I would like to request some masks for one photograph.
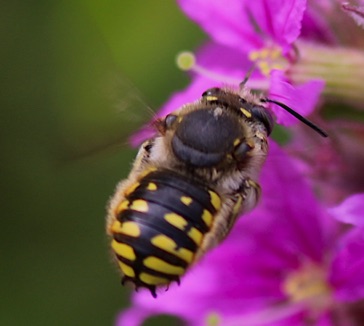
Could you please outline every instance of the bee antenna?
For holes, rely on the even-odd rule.
[[[256,67],[256,66],[257,65],[253,64],[246,73],[243,80],[240,82],[239,87],[241,89],[243,89],[245,85],[251,76]]]
[[[323,137],[328,137],[328,134],[325,132],[320,128],[310,121],[295,111],[291,108],[284,104],[280,102],[266,98],[265,99],[261,99],[262,102],[266,102],[273,103],[279,106],[288,112],[296,118],[314,130],[318,133]]]

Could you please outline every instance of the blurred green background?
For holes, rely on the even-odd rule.
[[[151,117],[143,100],[155,110],[175,91],[185,86],[189,79],[174,66],[175,54],[182,50],[196,48],[205,37],[198,27],[186,19],[173,1],[89,1],[14,1],[3,2],[0,11],[1,55],[1,115],[0,120],[1,168],[1,288],[0,325],[112,325],[117,313],[128,305],[129,290],[121,287],[119,275],[109,256],[104,228],[105,206],[117,182],[128,174],[135,152],[125,145],[125,136]],[[169,324],[169,321],[153,320],[152,325]],[[118,140],[118,146],[105,146]],[[133,95],[137,89],[142,97]]]

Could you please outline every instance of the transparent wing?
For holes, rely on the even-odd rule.
[[[70,135],[66,131],[62,141],[63,155],[63,159],[68,160],[75,160],[92,156],[104,151],[116,150],[128,145],[128,138],[142,128],[153,129],[148,127],[155,114],[153,110],[148,106],[143,98],[141,93],[133,83],[124,76],[114,73],[105,73],[100,78],[91,81],[84,86],[89,88],[89,96],[84,107],[81,111],[83,115],[74,119],[81,120],[79,126],[72,130]],[[72,122],[67,125],[75,125],[73,120]]]

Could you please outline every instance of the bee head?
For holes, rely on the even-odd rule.
[[[213,88],[203,93],[201,101],[197,103],[187,105],[177,113],[168,114],[164,120],[164,125],[166,130],[172,130],[171,146],[174,154],[179,160],[190,166],[203,168],[222,167],[229,163],[241,163],[245,161],[249,158],[250,152],[254,149],[256,141],[261,141],[261,139],[254,139],[254,130],[259,129],[260,135],[266,136],[271,132],[273,125],[273,119],[269,112],[262,106],[258,106],[252,103],[247,102],[235,93],[222,90],[217,88]]]

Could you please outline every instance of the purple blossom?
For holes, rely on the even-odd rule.
[[[283,98],[294,110],[303,115],[311,113],[315,107],[324,85],[323,81],[317,78],[295,85],[291,81],[287,73],[290,66],[296,59],[293,49],[294,42],[300,34],[302,21],[306,6],[306,1],[301,0],[297,1],[284,0],[266,1],[262,0],[252,1],[233,0],[229,2],[229,6],[219,1],[195,0],[180,0],[179,4],[186,14],[200,25],[209,35],[213,41],[202,47],[197,53],[197,61],[199,66],[203,67],[205,73],[201,73],[197,68],[192,75],[192,83],[184,91],[174,94],[158,113],[157,117],[162,116],[176,109],[183,104],[197,99],[204,90],[215,84],[232,84],[237,86],[242,80],[254,63],[259,69],[250,78],[247,84],[248,87],[272,93],[272,98]],[[290,125],[296,120],[279,110],[275,110],[279,124]],[[131,138],[131,143],[135,145],[139,143],[154,131],[149,127]]]
[[[171,285],[169,291],[158,293],[158,299],[154,300],[146,290],[133,295],[133,306],[119,315],[117,324],[125,326],[140,325],[146,318],[158,314],[171,314],[181,317],[190,325],[237,325],[255,325],[284,326],[310,324],[325,326],[358,326],[364,324],[364,224],[361,214],[364,207],[363,194],[348,196],[348,191],[340,192],[340,198],[347,197],[341,204],[328,209],[320,205],[302,174],[304,163],[294,162],[272,142],[269,158],[261,177],[263,196],[260,204],[256,209],[239,220],[226,240],[194,266],[182,280],[182,286]],[[331,2],[324,2],[307,8],[306,1],[268,0],[249,1],[245,0],[231,0],[228,6],[220,1],[196,0],[179,0],[179,4],[187,15],[201,26],[213,40],[200,48],[196,55],[198,67],[191,71],[192,82],[185,90],[174,94],[157,115],[164,116],[184,104],[198,99],[203,91],[211,87],[223,84],[239,84],[254,61],[259,70],[254,71],[247,84],[249,88],[265,90],[270,98],[284,103],[304,115],[311,115],[325,84],[313,70],[302,78],[293,78],[302,68],[294,51],[294,46],[301,45],[301,37],[325,43],[335,44],[339,38],[329,27],[329,21],[321,13],[325,4],[330,8]],[[335,151],[331,145],[319,143],[315,134],[316,147],[312,146],[311,157],[307,169],[309,173],[316,172],[312,165],[319,163],[321,169],[318,176],[324,184],[326,173],[338,174],[338,167],[347,169],[346,163],[341,166],[338,158],[348,161],[341,152]],[[292,125],[292,117],[272,105],[279,124]],[[154,133],[152,128],[147,129],[132,138],[134,144]],[[303,138],[291,143],[291,150],[308,145],[308,138],[305,134]],[[347,152],[352,152],[353,141],[342,143]],[[305,58],[307,47],[299,47],[300,55]],[[332,188],[328,182],[321,190]],[[362,144],[354,147],[360,151]],[[344,176],[341,181],[349,181]]]
[[[350,224],[359,226],[364,227],[363,203],[364,203],[364,193],[359,193],[361,194],[356,194],[349,197],[342,202],[338,205],[330,209],[330,214],[334,217],[339,221]]]
[[[219,43],[235,47],[239,47],[247,52],[265,46],[267,41],[272,41],[288,51],[292,43],[296,40],[300,33],[301,27],[301,23],[306,6],[306,0],[292,0],[254,1],[234,0],[230,1],[228,6],[223,2],[219,1],[197,0],[178,0],[179,4],[183,11],[193,20],[199,24],[212,39]],[[253,25],[258,23],[258,27]]]
[[[191,76],[192,80],[185,90],[173,94],[167,102],[162,107],[155,117],[162,117],[175,110],[185,104],[196,100],[201,97],[202,92],[209,88],[223,84],[227,84],[237,86],[250,67],[250,62],[246,54],[236,49],[223,45],[210,42],[201,47],[196,56],[198,63],[209,71],[219,75],[221,79],[217,83],[211,76],[192,72]],[[131,137],[131,143],[136,146],[143,140],[151,136],[155,131],[149,126]],[[253,72],[252,79],[247,83],[252,86],[252,80],[254,83],[255,88],[266,87],[266,79],[257,72]]]
[[[331,206],[336,205],[353,195],[364,192],[364,175],[361,171],[364,163],[364,153],[363,149],[364,137],[364,126],[362,122],[358,121],[346,121],[342,119],[320,120],[320,126],[329,133],[330,137],[325,139],[314,134],[303,125],[296,125],[292,131],[293,137],[286,147],[292,157],[295,157],[301,173],[310,181],[321,201],[326,203]]]
[[[343,3],[342,6],[343,10],[347,12],[354,21],[356,22],[358,26],[363,27],[364,27],[364,7],[363,3],[361,6],[350,5],[349,3]]]
[[[306,116],[310,115],[313,111],[319,99],[319,96],[325,86],[321,81],[315,80],[295,87],[289,83],[283,72],[279,70],[273,70],[271,74],[271,85],[269,94],[269,98],[274,99],[283,103],[290,107],[297,107],[297,110],[301,115]],[[276,106],[272,104],[272,109],[277,118],[277,123],[284,125],[292,125],[297,123],[297,119],[280,108],[276,108]]]
[[[179,3],[181,7],[190,18],[194,20],[209,34],[212,39],[221,44],[228,45],[247,54],[250,59],[254,61],[263,74],[267,76],[270,74],[270,94],[287,100],[300,112],[303,98],[308,100],[304,101],[306,106],[300,113],[310,113],[316,105],[324,85],[322,80],[314,79],[302,85],[292,85],[286,73],[290,66],[297,59],[293,51],[294,43],[300,35],[304,15],[306,8],[306,0],[293,1],[287,0],[280,0],[268,1],[262,0],[256,1],[232,0],[227,7],[223,2],[202,0],[180,0]],[[292,120],[284,115],[279,117],[278,122],[284,124],[292,124]],[[312,16],[310,21],[314,22]]]
[[[117,325],[129,326],[140,325],[145,318],[157,314],[170,314],[179,316],[190,325],[206,325],[206,320],[215,319],[220,321],[219,325],[302,325],[304,321],[319,325],[361,325],[364,307],[364,229],[359,227],[343,232],[341,225],[317,202],[312,192],[290,159],[272,142],[268,161],[262,173],[261,182],[263,193],[262,201],[254,211],[239,219],[228,238],[219,246],[203,258],[182,280],[182,286],[172,285],[167,292],[161,291],[156,299],[152,298],[147,290],[133,295],[133,306],[119,316]],[[358,209],[364,210],[364,202],[357,201]],[[356,313],[352,311],[358,304],[360,308]]]
[[[201,97],[202,92],[211,87],[216,86],[222,82],[227,84],[231,84],[230,80],[236,77],[236,81],[240,80],[247,70],[249,66],[249,61],[245,54],[229,47],[214,43],[208,43],[200,48],[200,50],[197,55],[197,61],[207,69],[226,77],[227,79],[223,80],[218,83],[212,79],[205,75],[197,74],[192,72],[192,80],[185,90],[173,94],[167,102],[162,107],[157,114],[156,117],[162,117],[182,106],[187,103],[192,102]],[[137,145],[143,140],[151,136],[155,131],[149,125],[140,132],[132,136],[130,140],[133,145]]]

